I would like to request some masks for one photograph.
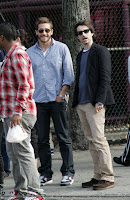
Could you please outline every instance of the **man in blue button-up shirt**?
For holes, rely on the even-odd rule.
[[[68,132],[66,116],[66,105],[65,96],[67,91],[69,87],[73,84],[74,80],[73,66],[71,56],[68,47],[64,44],[58,41],[56,41],[52,38],[53,32],[53,25],[49,18],[44,17],[40,17],[36,22],[35,32],[38,38],[38,42],[33,46],[27,50],[27,52],[31,60],[34,74],[35,86],[34,98],[36,102],[38,114],[37,115],[37,126],[38,138],[39,154],[41,165],[38,170],[41,175],[40,178],[41,185],[49,184],[53,182],[52,177],[53,172],[51,169],[51,156],[49,139],[50,125],[50,117],[52,117],[54,124],[55,130],[59,143],[63,163],[61,167],[62,179],[60,184],[63,186],[72,184],[74,180],[73,178],[74,176],[73,160],[72,145],[70,137]]]

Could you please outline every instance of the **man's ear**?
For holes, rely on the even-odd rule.
[[[53,34],[53,29],[51,29],[51,37]]]
[[[35,30],[35,34],[38,35],[38,30]]]
[[[0,35],[1,42],[2,41],[4,40],[4,36],[2,35]]]

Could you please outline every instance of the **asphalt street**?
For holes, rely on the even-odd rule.
[[[53,183],[49,185],[47,185],[43,187],[46,194],[46,200],[100,200],[130,200],[130,167],[125,167],[121,165],[119,165],[113,162],[113,165],[115,177],[115,187],[110,189],[96,191],[91,189],[92,188],[87,189],[81,187],[82,182],[85,182],[90,180],[93,176],[93,164],[91,156],[89,150],[85,151],[73,151],[74,155],[75,173],[74,181],[73,185],[69,186],[60,186],[60,182],[62,177],[60,171],[60,167],[62,163],[62,160],[59,152],[55,152],[53,156],[52,157],[52,168],[54,172],[53,179]],[[7,200],[9,196],[10,191],[13,191],[14,183],[12,173],[11,173],[9,177],[5,178],[4,191],[5,189],[5,200]],[[125,147],[125,144],[118,146],[110,146],[112,157],[116,156],[120,156],[123,152]],[[38,164],[39,166],[39,161]]]

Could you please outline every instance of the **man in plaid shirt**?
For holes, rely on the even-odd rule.
[[[29,137],[20,143],[7,143],[7,152],[12,162],[13,166],[13,173],[15,184],[14,191],[9,199],[16,200],[20,197],[19,196],[30,200],[37,196],[37,199],[44,200],[43,193],[44,195],[43,189],[40,189],[40,186],[38,174],[35,163],[34,155],[32,153],[30,146],[30,134],[36,120],[36,108],[35,103],[32,97],[34,90],[34,82],[32,68],[30,60],[26,52],[20,47],[18,41],[17,43],[18,32],[12,24],[8,23],[2,23],[0,26],[0,48],[4,48],[6,50],[7,54],[2,64],[0,72],[0,117],[4,119],[4,124],[5,134],[7,135],[8,130],[10,125],[12,127],[20,124],[21,122]],[[32,198],[28,196],[32,194],[33,193]],[[25,198],[25,194],[27,194],[27,197]]]

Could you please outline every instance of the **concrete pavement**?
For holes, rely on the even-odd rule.
[[[74,157],[75,171],[76,171],[73,185],[69,186],[60,186],[61,177],[60,168],[62,162],[61,157],[59,152],[55,152],[53,156],[52,157],[52,168],[54,172],[53,179],[54,183],[43,187],[45,191],[46,195],[46,200],[98,200],[96,199],[103,200],[130,200],[130,167],[125,167],[117,164],[113,162],[113,165],[115,177],[115,187],[110,189],[103,190],[97,191],[92,190],[91,188],[87,189],[81,187],[81,183],[84,182],[89,181],[93,176],[93,164],[91,156],[89,150],[87,151],[74,151]],[[6,193],[5,194],[5,200],[8,199],[9,193],[9,192],[13,190],[14,182],[12,176],[12,172],[9,177],[5,178],[5,182],[4,187]],[[124,145],[110,147],[112,156],[112,158],[115,156],[120,156],[123,152],[125,147],[125,143]]]

